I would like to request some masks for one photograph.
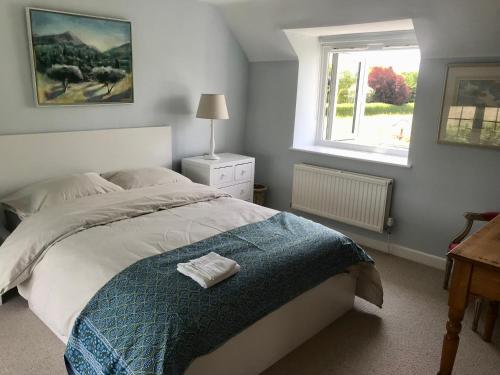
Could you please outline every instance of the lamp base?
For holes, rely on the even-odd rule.
[[[218,155],[214,154],[206,154],[205,156],[204,154],[204,159],[209,160],[218,160],[221,158]]]

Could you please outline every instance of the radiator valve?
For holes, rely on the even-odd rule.
[[[394,218],[392,217],[388,217],[387,222],[386,224],[388,228],[392,228],[394,225]]]

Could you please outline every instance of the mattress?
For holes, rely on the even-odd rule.
[[[194,183],[138,189],[85,198],[43,211],[24,221],[2,247],[0,254],[0,291],[17,284],[19,292],[28,302],[30,308],[63,342],[67,341],[76,318],[91,299],[110,279],[137,261],[194,243],[241,226],[265,220],[275,215],[277,211],[232,198],[218,190]],[[188,370],[188,374],[207,373],[207,368],[220,369],[215,373],[220,373],[221,360],[225,357],[225,368],[232,369],[229,373],[254,373],[262,370],[349,309],[356,294],[381,306],[382,296],[380,280],[374,267],[354,267],[348,275],[338,275],[296,298],[242,332],[215,351],[194,361]],[[270,346],[259,345],[257,338],[266,336]],[[308,328],[296,329],[298,322],[302,322]],[[231,358],[228,363],[227,354],[238,353]],[[240,361],[247,361],[243,368]]]

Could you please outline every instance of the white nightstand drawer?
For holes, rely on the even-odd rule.
[[[234,175],[234,170],[233,166],[228,166],[230,167],[215,168],[213,174],[213,184],[216,186],[224,186],[233,181]]]
[[[204,184],[222,189],[236,198],[242,199],[253,203],[253,191],[255,164],[255,159],[248,156],[228,153],[218,154],[219,159],[214,160],[210,159],[206,159],[202,156],[189,157],[182,160],[182,170],[183,174],[194,182]]]
[[[253,163],[246,163],[244,164],[237,164],[235,167],[235,178],[234,176],[235,181],[252,181]]]
[[[253,183],[251,182],[246,182],[248,183],[244,183],[231,186],[224,188],[220,189],[232,195],[233,197],[251,202],[253,201]]]

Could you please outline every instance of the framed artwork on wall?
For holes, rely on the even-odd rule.
[[[500,63],[484,64],[454,64],[448,66],[438,139],[438,143],[465,145],[500,149]]]
[[[121,103],[134,103],[131,25],[130,21],[33,8],[27,8],[26,11],[35,101],[38,106],[106,104]]]

